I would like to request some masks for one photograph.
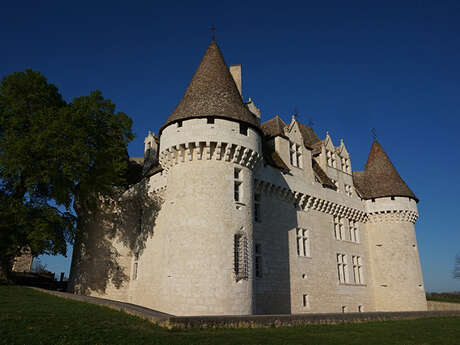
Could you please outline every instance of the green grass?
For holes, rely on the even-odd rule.
[[[171,331],[156,326],[145,320],[103,307],[60,298],[22,287],[8,286],[0,286],[0,344],[51,344],[55,345],[64,344],[172,344],[319,344],[370,344],[374,345],[385,344],[417,345],[434,344],[459,344],[460,317],[436,318],[405,321],[374,322],[370,323],[259,329],[222,329]]]

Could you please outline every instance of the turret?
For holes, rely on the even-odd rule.
[[[159,307],[162,311],[177,315],[238,315],[251,314],[253,310],[252,255],[254,184],[253,170],[261,155],[261,136],[257,117],[249,111],[215,41],[209,46],[182,99],[160,130],[159,158],[167,184],[159,229],[163,229],[164,246],[157,260],[163,260],[162,269],[155,278],[159,280],[159,300],[163,301]]]
[[[426,302],[421,269],[416,240],[414,224],[418,217],[417,205],[418,199],[401,177],[380,144],[375,140],[372,145],[364,171],[353,173],[354,184],[364,202],[368,219],[365,225],[369,236],[371,267],[374,285],[375,307],[377,311],[395,311],[426,310],[427,306]]]

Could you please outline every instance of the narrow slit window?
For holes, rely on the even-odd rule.
[[[262,253],[261,244],[255,244],[255,274],[256,278],[262,278],[263,276],[263,260]]]
[[[257,193],[254,196],[254,221],[257,222],[261,222],[261,195]]]

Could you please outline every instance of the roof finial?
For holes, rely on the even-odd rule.
[[[298,109],[296,106],[293,111],[292,120],[293,123],[295,121],[297,116],[298,116]]]
[[[374,141],[376,141],[376,137],[377,137],[376,133],[376,129],[374,128],[373,127],[371,131]]]
[[[212,36],[212,41],[215,41],[215,35],[216,27],[213,25],[212,24],[210,28],[209,28],[211,32]]]

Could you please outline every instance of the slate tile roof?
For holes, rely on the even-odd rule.
[[[418,199],[401,177],[378,141],[374,139],[364,171],[357,171],[353,172],[353,178],[354,184],[363,199],[371,199],[383,197],[398,196],[408,197],[418,201]]]
[[[270,138],[278,136],[287,137],[284,133],[284,129],[286,125],[282,119],[277,115],[275,117],[261,124],[261,128],[263,133],[266,138]]]
[[[242,122],[259,129],[259,119],[253,114],[252,114],[244,104],[241,96],[219,48],[215,41],[212,41],[205,53],[197,70],[196,71],[181,100],[162,127],[160,133],[164,128],[172,123],[182,120],[193,118],[210,117],[219,117]]]

